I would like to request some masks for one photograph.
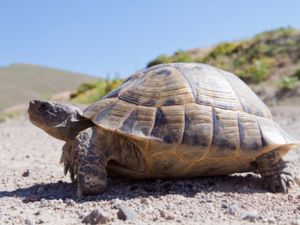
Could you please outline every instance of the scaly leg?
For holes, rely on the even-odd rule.
[[[292,175],[287,170],[286,162],[282,159],[279,153],[279,150],[275,150],[270,152],[269,152],[257,158],[255,161],[256,166],[258,171],[261,175],[263,179],[264,185],[265,188],[270,190],[273,192],[282,192],[286,193],[288,192],[288,188],[294,183]]]
[[[72,143],[67,142],[63,145],[62,150],[62,154],[59,162],[64,164],[64,172],[65,176],[68,172],[70,173],[70,177],[73,183],[74,182],[76,181],[74,173],[74,169],[72,151]]]
[[[97,138],[97,132],[95,127],[91,127],[84,130],[79,133],[75,139],[73,144],[74,158],[74,171],[76,175],[77,179],[78,187],[78,196],[84,195],[97,194],[103,192],[107,184],[107,173],[106,168],[107,162],[105,154],[101,151],[100,146],[100,138]]]

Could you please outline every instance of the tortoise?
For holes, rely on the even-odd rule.
[[[32,100],[28,110],[31,122],[54,137],[65,141],[62,152],[61,161],[64,165],[65,175],[68,171],[72,180],[78,184],[78,195],[98,194],[103,192],[107,184],[107,176],[141,179],[185,178],[189,177],[223,175],[244,172],[253,172],[261,174],[265,187],[274,192],[286,192],[293,181],[292,176],[287,170],[286,164],[282,157],[295,145],[299,142],[282,130],[278,124],[273,121],[271,113],[267,107],[242,80],[233,74],[205,64],[191,63],[174,63],[157,65],[137,72],[124,81],[122,85],[82,111],[74,106],[50,101]]]

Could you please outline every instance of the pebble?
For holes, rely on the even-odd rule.
[[[136,214],[134,210],[126,206],[119,206],[119,211],[118,209],[117,215],[118,219],[123,220],[136,220]]]
[[[94,225],[99,224],[104,224],[108,222],[109,221],[108,217],[105,216],[96,209],[93,210],[93,211],[83,218],[82,223]]]
[[[45,223],[43,220],[39,219],[36,223],[38,224],[42,224]]]
[[[202,195],[200,200],[198,201],[201,203],[212,203],[213,201],[211,197],[210,199],[210,197],[206,195]]]
[[[28,177],[30,175],[30,171],[28,169],[22,173],[23,178],[24,177]]]
[[[168,215],[167,217],[166,215],[166,220],[174,220],[176,218],[172,215]]]
[[[33,225],[33,224],[30,220],[26,219],[25,219],[24,223],[26,224],[24,225]]]
[[[77,203],[73,200],[68,198],[64,200],[64,203],[68,206],[75,206],[76,204]]]
[[[40,213],[42,212],[38,211],[33,214],[37,216],[40,215],[42,214]]]
[[[166,212],[162,210],[160,212],[160,216],[164,218],[166,217]]]
[[[43,199],[41,199],[40,203],[40,207],[47,207],[49,204],[49,200]]]
[[[242,218],[243,220],[247,220],[251,222],[254,222],[258,220],[262,219],[262,215],[261,217],[256,211],[245,211],[247,212],[243,213]]]
[[[239,205],[238,205],[234,203],[233,203],[229,205],[227,209],[227,212],[232,215],[236,215],[238,213],[239,209]]]
[[[145,199],[147,198],[142,198],[141,201],[142,204],[149,205],[149,200]]]
[[[273,217],[269,217],[267,220],[268,223],[272,224],[276,224],[276,219]]]

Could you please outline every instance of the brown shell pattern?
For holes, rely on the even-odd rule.
[[[284,132],[272,119],[271,113],[264,103],[258,98],[246,84],[233,74],[205,64],[187,63],[175,63],[173,64],[164,64],[152,67],[139,72],[128,78],[121,87],[113,91],[102,99],[88,107],[84,113],[85,117],[91,119],[94,123],[103,128],[126,136],[137,141],[147,148],[148,153],[153,157],[160,155],[169,150],[174,154],[180,154],[178,160],[211,159],[225,158],[240,155],[245,155],[251,158],[280,146],[293,144],[295,140]]]

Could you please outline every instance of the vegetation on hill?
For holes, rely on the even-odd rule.
[[[165,55],[161,55],[147,64],[147,68],[161,63],[188,62],[206,63],[234,73],[246,82],[254,87],[261,83],[261,89],[255,90],[261,94],[261,90],[265,88],[267,83],[268,88],[273,88],[272,95],[274,96],[274,91],[288,92],[294,89],[300,84],[300,32],[292,28],[281,28],[274,30],[261,33],[250,39],[238,41],[221,43],[209,49],[194,49],[186,51],[180,50],[169,56]],[[101,98],[111,90],[119,86],[124,81],[119,79],[112,80],[100,80],[82,84],[71,96],[74,102],[86,104],[91,103]]]
[[[123,81],[122,79],[115,79],[111,80],[108,79],[104,80],[97,80],[81,84],[75,92],[71,94],[71,98],[73,102],[84,104],[88,104],[96,101],[103,97],[105,95],[112,90],[120,86]]]
[[[300,32],[292,28],[288,27],[261,33],[250,39],[239,41],[221,43],[212,48],[203,57],[203,54],[195,54],[197,50],[182,51],[182,50],[175,52],[172,56],[161,55],[152,61],[148,63],[147,67],[163,63],[182,62],[191,62],[206,63],[223,69],[232,72],[248,83],[259,83],[263,81],[268,80],[275,76],[281,81],[277,85],[284,89],[291,89],[295,87],[300,77]]]

